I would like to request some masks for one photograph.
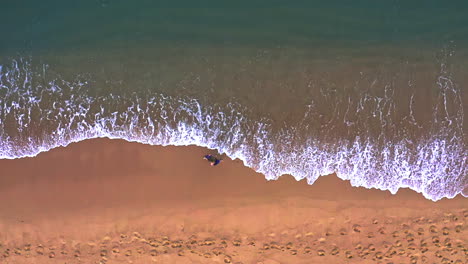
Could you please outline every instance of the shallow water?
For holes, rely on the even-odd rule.
[[[312,183],[321,175],[333,173],[355,185],[394,191],[407,186],[433,200],[454,196],[468,187],[468,127],[464,118],[468,111],[467,78],[468,19],[465,15],[467,5],[463,2],[447,4],[429,0],[424,6],[413,6],[401,0],[378,4],[372,1],[334,2],[318,5],[272,3],[267,8],[259,2],[222,6],[215,2],[205,9],[184,4],[169,6],[152,1],[89,1],[42,1],[20,6],[4,5],[0,13],[10,23],[0,26],[4,40],[0,44],[0,158],[16,158],[36,155],[55,147],[90,138],[101,137],[119,138],[155,145],[198,145],[215,149],[239,160],[272,180],[285,173]]]

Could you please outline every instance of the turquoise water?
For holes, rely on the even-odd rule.
[[[239,1],[223,4],[218,1],[208,1],[196,4],[191,1],[179,1],[171,4],[147,0],[132,1],[112,0],[88,0],[84,1],[11,1],[2,4],[1,15],[6,23],[2,23],[1,32],[5,39],[0,45],[3,55],[13,52],[68,53],[83,49],[93,50],[98,53],[99,49],[126,48],[132,50],[142,46],[160,43],[217,46],[245,46],[261,48],[275,47],[279,45],[304,48],[334,48],[346,51],[350,49],[360,50],[368,48],[387,47],[396,45],[405,48],[418,46],[437,49],[453,41],[462,48],[467,42],[468,4],[464,1],[322,1],[306,4],[309,0],[292,3],[281,1]]]
[[[440,1],[331,1],[314,3],[277,1],[255,1],[230,3],[210,2],[198,3],[188,2],[166,3],[151,1],[88,0],[84,1],[11,1],[1,5],[0,14],[4,21],[0,26],[0,158],[16,158],[35,155],[61,145],[96,137],[120,138],[155,145],[199,145],[215,149],[233,158],[239,158],[248,166],[273,180],[283,174],[290,174],[311,184],[321,175],[336,172],[339,177],[351,180],[352,185],[396,191],[401,187],[410,187],[433,201],[465,192],[468,186],[468,127],[464,118],[467,113],[468,3],[461,1],[444,2]]]

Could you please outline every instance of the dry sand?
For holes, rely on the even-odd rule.
[[[467,241],[468,199],[459,197],[434,203],[409,190],[403,190],[394,196],[387,192],[355,188],[333,176],[321,177],[312,187],[287,175],[276,181],[266,181],[262,176],[243,166],[240,161],[227,160],[217,167],[211,167],[201,158],[208,150],[197,147],[155,147],[115,140],[97,139],[78,143],[41,154],[37,157],[18,160],[0,160],[0,263],[262,263],[266,264],[281,263],[468,263]]]

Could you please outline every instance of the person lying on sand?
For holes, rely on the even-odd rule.
[[[223,159],[219,159],[212,155],[208,154],[209,155],[205,155],[204,158],[205,159],[209,161],[211,166],[215,166],[219,164],[222,160]]]

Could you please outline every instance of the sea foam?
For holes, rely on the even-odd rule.
[[[415,136],[409,135],[407,130],[396,131],[390,136],[382,132],[376,136],[368,133],[354,134],[350,137],[329,139],[317,137],[308,132],[314,121],[313,104],[305,113],[301,121],[293,126],[284,126],[279,129],[274,128],[274,120],[267,118],[249,119],[251,109],[236,102],[225,105],[204,105],[200,100],[184,96],[171,96],[161,93],[140,94],[136,93],[120,94],[91,95],[92,80],[87,77],[78,76],[73,80],[65,80],[58,76],[46,76],[47,66],[43,64],[40,69],[33,68],[29,59],[19,59],[0,67],[0,159],[31,157],[57,147],[88,139],[105,137],[153,145],[171,145],[178,146],[195,145],[217,150],[233,159],[240,159],[247,166],[265,175],[268,180],[274,180],[284,174],[289,174],[300,180],[305,178],[309,184],[313,184],[319,176],[335,173],[342,179],[350,180],[352,185],[385,190],[395,193],[402,187],[407,187],[421,193],[428,199],[436,201],[445,197],[452,198],[468,188],[468,151],[463,130],[463,106],[459,89],[448,74],[442,71],[438,79],[440,97],[435,106],[432,123],[425,133]],[[379,97],[364,95],[352,105],[353,111],[359,114],[365,105],[372,108],[372,115],[379,116],[392,102],[391,93],[386,91],[387,96]],[[358,120],[352,121],[344,118],[343,122],[352,129],[356,124],[363,126]],[[449,111],[447,107],[449,95],[455,106],[455,111]],[[417,126],[410,105],[410,115],[405,119]],[[383,129],[391,120],[380,118]]]

